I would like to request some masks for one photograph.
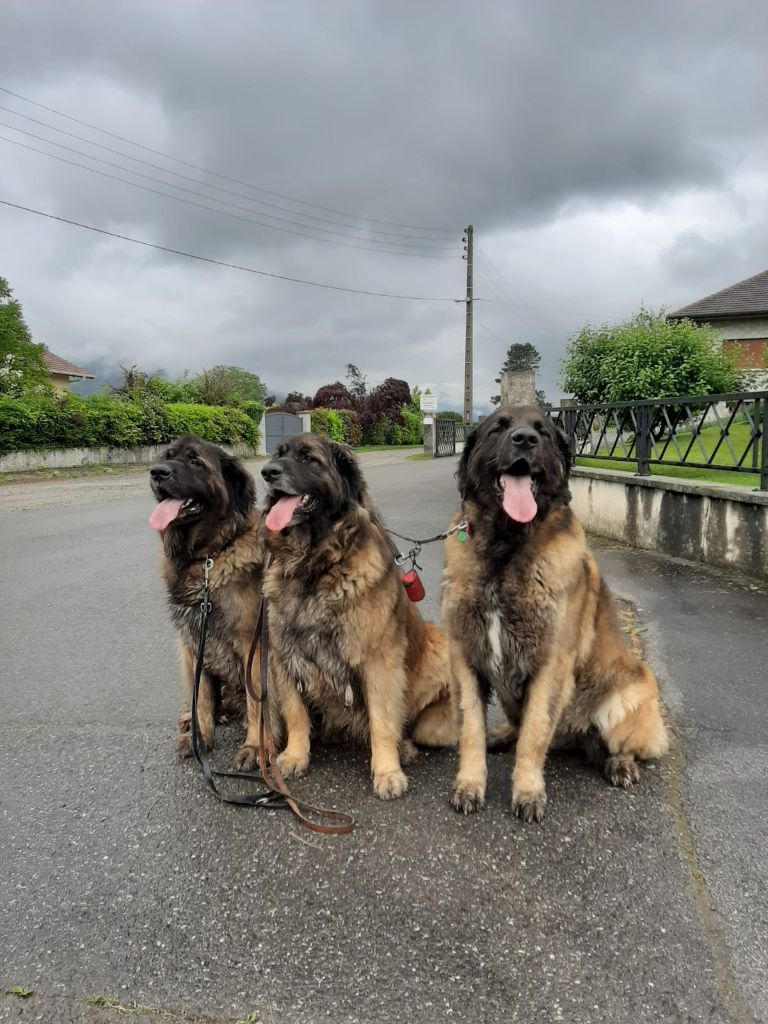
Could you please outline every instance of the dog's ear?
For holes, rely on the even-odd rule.
[[[362,504],[364,486],[364,482],[357,458],[351,448],[347,445],[332,441],[331,448],[332,459],[341,479],[345,498],[358,504]]]
[[[251,475],[247,471],[239,460],[227,455],[221,455],[221,462],[222,473],[229,493],[231,506],[242,515],[247,515],[254,503],[256,498],[255,484]]]
[[[477,441],[478,428],[474,428],[465,438],[462,455],[456,475],[458,482],[458,487],[462,500],[467,499],[468,483],[468,475],[470,458]]]
[[[558,427],[554,427],[555,436],[558,449],[560,455],[563,463],[565,477],[568,478],[573,464],[573,454],[570,441],[568,437],[563,430]]]

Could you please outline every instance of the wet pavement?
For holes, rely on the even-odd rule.
[[[640,786],[630,793],[614,791],[579,761],[557,758],[548,766],[549,815],[541,826],[520,824],[509,813],[507,758],[491,758],[487,811],[465,820],[447,806],[456,755],[450,751],[423,754],[409,770],[411,786],[403,802],[381,803],[371,793],[365,756],[359,751],[319,750],[296,794],[354,813],[359,826],[350,837],[323,838],[301,831],[287,813],[225,808],[210,797],[192,765],[177,763],[173,750],[178,688],[172,637],[157,567],[157,539],[145,523],[153,502],[137,480],[113,501],[112,481],[100,481],[108,492],[70,488],[66,505],[32,494],[0,519],[0,545],[6,596],[2,625],[0,789],[0,989],[32,989],[31,996],[0,995],[0,1020],[48,1021],[193,1020],[291,1022],[567,1021],[571,1022],[768,1021],[768,798],[763,781],[768,762],[768,595],[756,583],[597,542],[599,561],[613,589],[636,605],[649,660],[659,675],[678,740],[667,762],[645,768]],[[418,537],[445,526],[456,504],[453,460],[367,464],[369,482],[391,528]],[[438,615],[441,552],[436,544],[423,553],[427,615]],[[240,735],[236,727],[221,731],[217,762],[226,767]]]

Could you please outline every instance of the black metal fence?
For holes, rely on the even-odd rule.
[[[465,425],[451,420],[435,418],[434,424],[435,434],[435,456],[438,457],[454,455],[457,451],[457,446],[463,444],[465,435]]]
[[[634,402],[564,406],[547,410],[550,416],[569,438],[575,456],[599,460],[634,463],[639,475],[648,475],[652,465],[663,467],[679,466],[717,471],[759,475],[759,489],[768,489],[768,391],[672,398]]]

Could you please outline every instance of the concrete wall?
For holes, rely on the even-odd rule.
[[[158,460],[167,444],[126,449],[112,448],[79,448],[44,451],[26,451],[9,453],[0,457],[0,472],[19,472],[44,469],[62,469],[90,465],[149,465]],[[221,444],[223,450],[240,457],[248,457],[254,454],[253,447],[242,443],[233,445]]]
[[[659,477],[641,478],[624,472],[579,468],[574,470],[571,480],[572,506],[585,528],[593,533],[641,548],[738,571],[768,580],[768,493],[741,488]]]

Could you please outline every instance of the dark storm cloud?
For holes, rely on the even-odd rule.
[[[482,404],[506,342],[523,336],[542,347],[548,388],[552,388],[564,339],[584,318],[581,311],[629,312],[642,297],[651,305],[697,297],[715,276],[723,285],[739,278],[743,264],[760,264],[766,201],[760,185],[746,180],[764,166],[768,6],[757,2],[740,5],[738,19],[717,0],[670,3],[553,2],[285,3],[68,3],[37,0],[6,5],[0,48],[1,85],[187,160],[321,205],[401,222],[457,227],[473,220],[485,250],[514,282],[516,298],[487,306],[481,318],[504,342],[478,329],[478,402]],[[194,267],[167,255],[142,253],[4,211],[0,215],[0,271],[10,278],[49,344],[101,360],[162,358],[170,370],[224,360],[254,365],[277,387],[311,386],[340,373],[349,357],[367,366],[372,376],[393,373],[448,382],[460,380],[461,307],[403,303],[316,292]],[[156,196],[0,143],[5,197],[165,244],[287,274],[375,290],[459,296],[462,264],[373,254],[295,237]],[[722,231],[707,209],[670,219],[669,237],[647,236],[642,260],[627,252],[628,206],[651,212],[688,196],[731,196],[738,190],[751,212],[747,225],[724,203]],[[95,134],[0,94],[0,103],[94,139]],[[85,146],[0,112],[1,119],[78,148]],[[570,224],[580,237],[554,232],[550,254],[539,251],[554,226]],[[259,220],[268,209],[230,196]],[[731,237],[747,238],[735,267]],[[626,261],[625,280],[616,271],[616,261]]]

